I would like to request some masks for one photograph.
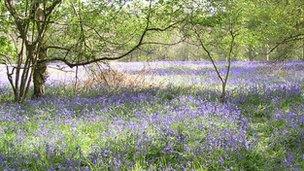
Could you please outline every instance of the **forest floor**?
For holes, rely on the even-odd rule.
[[[0,169],[37,170],[154,170],[190,169],[237,170],[304,170],[304,62],[296,61],[275,63],[269,62],[233,62],[228,84],[227,102],[223,104],[218,102],[220,83],[210,63],[202,61],[195,61],[187,62],[177,61],[171,62],[161,61],[159,62],[116,62],[105,65],[78,68],[78,73],[76,78],[76,68],[71,69],[55,64],[50,65],[48,71],[48,77],[45,97],[37,99],[28,99],[25,103],[17,104],[12,102],[12,95],[5,74],[5,67],[0,65]],[[219,63],[222,74],[226,71],[224,63]]]

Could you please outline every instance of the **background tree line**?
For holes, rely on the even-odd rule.
[[[237,43],[236,53],[233,57],[234,60],[282,60],[304,60],[304,36],[303,32],[304,24],[304,2],[299,0],[285,1],[264,1],[260,0],[246,1],[193,1],[193,10],[197,6],[205,6],[200,12],[201,18],[201,25],[207,26],[210,32],[217,30],[222,26],[215,24],[222,18],[235,15],[233,20],[235,20],[234,26],[238,27],[239,36]],[[178,44],[175,44],[169,48],[162,45],[157,45],[143,46],[140,51],[133,53],[130,58],[124,60],[132,61],[141,60],[145,61],[158,60],[200,60],[204,59],[208,60],[208,56],[195,45],[191,43],[192,39],[190,38]],[[215,39],[222,38],[221,35],[208,33],[209,39],[214,39],[218,45],[213,49],[216,53],[215,58],[218,60],[225,60],[219,41]],[[169,41],[173,42],[182,38],[185,34],[175,34],[171,36]],[[159,39],[163,41],[168,41],[168,33],[160,33]],[[225,9],[228,11],[220,11]]]

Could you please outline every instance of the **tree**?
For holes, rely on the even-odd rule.
[[[20,102],[24,101],[28,93],[31,81],[33,81],[34,87],[34,92],[33,97],[41,97],[44,93],[44,87],[47,63],[57,61],[62,62],[70,67],[75,67],[94,63],[106,60],[116,60],[127,56],[139,48],[144,42],[144,38],[153,32],[165,31],[177,26],[180,18],[172,18],[173,14],[157,23],[153,23],[156,4],[151,1],[147,3],[138,1],[90,1],[72,0],[68,1],[56,0],[27,0],[23,1],[9,0],[5,0],[1,2],[3,14],[10,14],[0,20],[7,22],[10,33],[9,32],[8,42],[14,42],[14,48],[17,53],[13,54],[5,54],[5,59],[2,63],[7,64],[7,76],[14,92],[15,101]],[[170,12],[175,13],[178,9]]]
[[[255,35],[255,44],[252,45],[255,47],[264,47],[264,53],[260,54],[269,59],[272,54],[274,59],[286,59],[289,53],[295,50],[295,45],[304,40],[304,20],[303,18],[304,14],[303,1],[299,0],[285,0],[279,2],[275,0],[270,0],[268,1],[252,1],[251,15],[247,17],[249,21],[248,20],[247,26],[250,32]]]
[[[237,37],[243,36],[246,32],[244,25],[245,20],[243,7],[247,5],[245,1],[207,1],[209,2],[195,3],[194,4],[195,7],[192,7],[191,16],[188,22],[188,26],[186,34],[191,37],[193,42],[198,46],[206,53],[208,57],[211,62],[215,72],[221,83],[221,90],[220,101],[225,103],[226,99],[226,89],[228,81],[230,71],[231,67],[231,62],[236,52],[237,45],[239,45],[243,42],[237,40]],[[218,59],[224,59],[227,64],[222,70],[216,61]]]
[[[286,54],[294,50],[294,43],[303,40],[303,19],[298,16],[303,16],[303,12],[300,1],[296,0],[279,3],[276,1],[258,1],[232,0],[226,1],[211,0],[207,1],[193,1],[185,11],[191,14],[188,21],[188,25],[185,33],[191,38],[190,44],[194,44],[200,47],[205,53],[211,62],[217,76],[221,83],[221,90],[220,101],[224,102],[226,98],[226,89],[231,66],[231,60],[243,58],[241,52],[244,47],[248,48],[248,54],[251,60],[258,55],[264,54],[266,59],[270,61],[270,55],[276,50],[282,54],[283,58],[286,58]],[[217,60],[225,60],[227,65],[223,69],[217,62]],[[258,51],[259,47],[264,47],[262,53]],[[279,59],[279,56],[274,59]]]

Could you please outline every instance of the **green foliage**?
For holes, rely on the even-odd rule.
[[[52,26],[47,36],[47,44],[72,49],[71,53],[69,53],[67,57],[73,60],[85,60],[88,58],[96,58],[102,56],[115,57],[115,55],[121,51],[127,50],[136,45],[145,25],[145,20],[141,10],[145,10],[140,8],[139,7],[140,14],[138,16],[132,13],[133,8],[127,6],[122,2],[98,2],[90,1],[86,2],[80,1],[67,1],[62,3],[59,9],[54,14],[56,21],[62,24],[61,26],[55,23]],[[65,55],[65,51],[61,51],[57,49],[50,49],[49,54],[50,57],[59,57]]]
[[[7,58],[11,60],[17,59],[16,58],[16,52],[13,45],[10,42],[7,38],[8,37],[2,36],[0,34],[0,62],[8,60],[7,59]]]
[[[72,50],[68,53],[62,49],[49,49],[49,57],[65,57],[73,61],[90,59],[102,56],[115,56],[129,50],[137,43],[146,24],[146,17],[150,15],[150,26],[162,28],[166,27],[173,21],[183,21],[173,29],[161,33],[157,32],[147,34],[146,37],[147,42],[170,43],[175,42],[183,36],[181,33],[187,31],[187,20],[203,26],[205,41],[222,60],[225,55],[224,53],[229,46],[229,41],[228,30],[232,27],[238,34],[236,41],[236,49],[234,58],[243,60],[250,59],[264,59],[266,51],[273,47],[290,36],[294,35],[303,34],[303,9],[300,0],[285,1],[280,3],[276,1],[265,1],[261,0],[251,1],[224,1],[212,0],[204,1],[182,0],[161,0],[153,2],[150,10],[148,2],[137,0],[126,3],[122,1],[90,1],[71,0],[67,1],[63,1],[54,12],[47,32],[45,41],[48,46],[58,46]],[[191,45],[187,45],[188,52],[179,56],[179,54],[166,53],[167,49],[172,49],[172,51],[185,51],[184,47],[177,46],[173,47],[154,46],[153,44],[149,44],[141,48],[145,50],[154,49],[152,53],[145,55],[141,52],[136,52],[133,56],[147,56],[144,60],[165,58],[170,60],[178,58],[183,60],[204,58],[203,53],[193,54]],[[280,49],[272,54],[273,58],[300,56],[301,51],[297,50],[300,44],[298,40],[291,40],[279,46]],[[14,24],[8,15],[3,0],[0,5],[1,12],[0,25],[0,31],[4,31],[15,32],[11,24]],[[26,4],[27,1],[20,1],[16,6],[17,12],[21,14],[25,14]],[[50,5],[50,1],[45,1],[46,5]],[[265,48],[266,45],[270,47]]]
[[[295,59],[302,58],[303,36],[303,10],[301,1],[297,0],[291,1],[285,1],[281,3],[274,1],[218,1],[214,0],[204,1],[191,1],[182,0],[171,3],[161,2],[176,8],[181,7],[182,14],[178,14],[179,17],[183,16],[187,19],[181,26],[180,31],[190,38],[194,36],[189,30],[191,30],[191,23],[195,23],[196,25],[200,25],[202,31],[201,35],[206,43],[217,58],[223,60],[225,57],[225,53],[229,47],[229,35],[228,30],[231,28],[237,32],[237,37],[235,41],[235,47],[234,60],[265,60],[269,58],[273,60],[290,58]],[[192,45],[187,44],[186,47],[191,50],[187,56],[187,50],[182,46],[177,45],[165,48],[168,50],[162,50],[163,47],[156,47],[152,45],[147,47],[143,47],[144,50],[154,49],[153,53],[148,54],[147,60],[155,59],[158,60],[164,57],[169,60],[176,59],[181,60],[196,59],[207,59],[203,52],[199,52],[193,49]],[[172,42],[182,36],[176,32],[168,42]],[[161,33],[159,37],[152,36],[152,40],[160,39],[164,41],[161,37],[166,36],[167,33]],[[169,53],[171,49],[177,53],[174,54]],[[299,37],[291,38],[291,37],[299,34]],[[180,51],[186,52],[181,55]]]

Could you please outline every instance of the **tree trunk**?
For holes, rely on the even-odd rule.
[[[269,61],[269,52],[268,54],[269,49],[269,45],[267,43],[266,45],[266,60]]]
[[[248,49],[248,57],[249,61],[253,61],[255,57],[254,54],[254,50],[252,46],[249,46]]]
[[[46,73],[47,75],[46,71],[47,67],[46,63],[42,62],[40,62],[41,60],[46,59],[47,55],[47,53],[46,49],[42,48],[41,48],[39,52],[38,62],[37,63],[34,69],[33,78],[34,89],[33,98],[37,98],[43,96],[45,93],[45,89]]]
[[[302,60],[304,60],[304,40],[303,38],[302,51]]]
[[[227,102],[226,101],[226,83],[222,83],[222,90],[220,98],[220,102],[223,103]]]
[[[14,84],[15,84],[16,93],[15,94],[15,101],[19,103],[23,102],[27,96],[31,80],[32,80],[32,67],[33,53],[33,47],[31,46],[27,46],[26,49],[27,50],[26,55],[26,59],[23,65],[23,67],[21,63],[17,64],[17,69],[15,79],[16,79]],[[18,71],[18,75],[17,73]]]

